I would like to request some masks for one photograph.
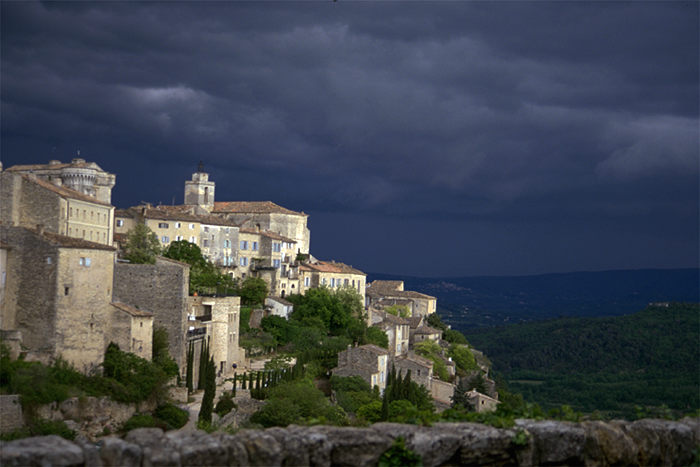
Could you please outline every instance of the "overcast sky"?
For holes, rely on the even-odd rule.
[[[313,255],[343,261],[366,271],[423,276],[494,275],[656,267],[696,267],[698,263],[699,158],[698,85],[698,2],[420,2],[176,3],[2,2],[1,150],[3,166],[71,159],[79,148],[83,157],[118,175],[112,203],[123,208],[142,202],[182,203],[184,184],[201,159],[216,184],[216,200],[268,200],[309,214]]]

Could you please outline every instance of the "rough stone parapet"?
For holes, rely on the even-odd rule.
[[[246,466],[262,465],[269,466],[298,465],[321,466],[339,465],[358,466],[374,466],[398,436],[404,438],[406,447],[420,455],[424,466],[457,465],[576,465],[597,466],[620,465],[687,465],[694,461],[694,452],[700,442],[700,418],[687,418],[677,422],[652,419],[629,422],[623,421],[574,423],[555,421],[518,420],[513,428],[501,429],[475,423],[438,423],[431,427],[382,423],[365,428],[315,426],[311,427],[293,426],[260,430],[243,430],[234,435],[220,433],[209,435],[200,431],[188,432],[182,431],[166,432],[154,427],[134,430],[121,439],[110,436],[95,444],[83,442],[73,443],[56,436],[30,438],[0,444],[0,466],[37,465],[110,466],[168,465],[173,466],[213,465]]]

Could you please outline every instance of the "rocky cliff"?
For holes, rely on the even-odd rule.
[[[420,455],[425,466],[455,465],[576,465],[598,466],[617,465],[687,465],[693,462],[700,442],[700,419],[687,418],[678,422],[648,419],[631,422],[622,421],[573,423],[554,421],[518,420],[514,428],[500,429],[472,423],[439,423],[429,427],[383,423],[366,428],[346,428],[325,426],[274,428],[263,430],[244,430],[234,435],[197,432],[163,432],[158,429],[138,429],[129,433],[122,439],[114,437],[106,438],[96,444],[84,442],[70,442],[56,436],[30,438],[4,443],[0,446],[0,466],[52,465],[73,466],[138,466],[142,465],[199,466],[205,465],[254,466],[310,465],[317,466],[373,466],[398,437],[403,437],[406,447]]]

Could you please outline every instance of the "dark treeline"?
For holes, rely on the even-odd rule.
[[[700,304],[671,304],[667,306],[652,306],[632,315],[601,318],[563,318],[549,321],[519,324],[497,328],[473,330],[466,335],[476,347],[483,350],[494,363],[494,370],[506,380],[511,390],[522,393],[526,400],[536,402],[547,408],[567,403],[577,410],[590,413],[596,411],[605,416],[620,416],[631,418],[646,415],[663,415],[696,412],[700,407],[700,398],[698,390],[700,361]]]

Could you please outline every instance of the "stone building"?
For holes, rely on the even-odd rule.
[[[371,344],[354,347],[350,347],[338,354],[338,366],[332,370],[332,375],[345,377],[352,376],[360,376],[372,387],[377,386],[382,394],[386,386],[386,381],[389,358],[389,354],[387,350]]]
[[[210,350],[210,354],[214,360],[218,375],[224,377],[232,375],[234,364],[239,365],[242,361],[244,356],[240,351],[239,342],[240,297],[235,296],[227,297],[210,297],[194,296],[187,299],[188,316],[188,323],[187,340],[196,346],[195,352],[197,356],[201,351],[201,345],[207,340]]]
[[[43,180],[32,174],[25,174],[11,169],[0,173],[0,222],[6,225],[22,226],[30,228],[42,225],[45,230],[70,237],[108,245],[113,245],[113,220],[114,208],[109,204],[75,190]]]
[[[433,376],[433,362],[426,358],[418,355],[411,351],[404,354],[400,355],[393,359],[392,363],[397,371],[404,375],[405,375],[409,369],[411,372],[411,380],[419,384],[424,387],[429,391],[431,391]]]
[[[398,300],[402,300],[402,304],[410,305],[409,311],[413,317],[419,315],[426,316],[436,312],[436,304],[437,300],[435,297],[413,291],[405,291],[403,281],[388,281],[378,280],[366,285],[366,297],[365,304],[366,308],[379,308],[397,303]]]
[[[411,329],[410,334],[410,342],[412,346],[419,342],[426,340],[431,340],[435,342],[440,342],[442,335],[442,331],[423,324],[414,329]]]
[[[293,311],[294,308],[292,303],[282,298],[276,297],[267,297],[265,300],[265,308],[268,313],[268,316],[277,316],[281,317],[285,319],[289,319],[289,317]]]
[[[345,287],[353,288],[357,291],[364,303],[365,299],[365,290],[366,274],[361,271],[343,263],[332,261],[326,261],[310,260],[299,265],[299,285],[300,293],[304,293],[309,288],[327,287],[331,289],[339,289]]]
[[[116,302],[111,304],[116,311],[114,314],[112,328],[109,338],[112,342],[116,343],[122,351],[129,352],[150,361],[152,357],[153,313],[147,311],[143,311],[123,303]]]
[[[389,349],[393,357],[409,351],[409,346],[410,326],[408,320],[389,313],[379,311],[372,314],[372,321],[371,325],[383,330],[387,336]]]
[[[498,400],[474,390],[471,390],[466,393],[467,399],[469,403],[472,407],[475,412],[487,412],[496,410],[497,406],[500,402]]]
[[[125,323],[120,320],[121,311],[112,304],[112,291],[115,251],[111,246],[69,237],[39,229],[0,225],[1,249],[5,258],[4,282],[1,287],[4,298],[0,312],[0,329],[19,333],[25,358],[47,363],[60,355],[82,371],[90,371],[102,362],[105,349],[118,328],[130,336],[139,336],[140,325],[138,319]],[[150,354],[151,341],[149,336],[142,344],[144,354]]]
[[[153,314],[153,326],[165,328],[168,333],[170,355],[174,358],[181,371],[185,368],[188,321],[189,277],[189,264],[157,256],[155,264],[134,264],[119,262],[114,266],[113,295],[115,301],[126,304],[141,310],[147,310]]]
[[[93,162],[87,162],[81,158],[75,158],[69,163],[63,163],[58,160],[52,160],[47,164],[18,165],[7,168],[6,172],[18,174],[32,175],[55,186],[67,188],[95,199],[104,204],[111,205],[111,191],[115,184],[115,175],[102,170],[100,166]]]

